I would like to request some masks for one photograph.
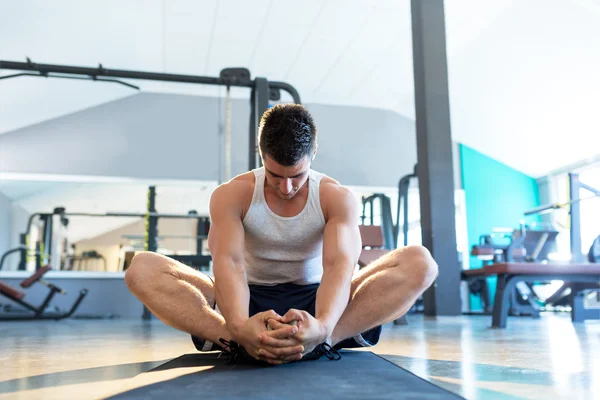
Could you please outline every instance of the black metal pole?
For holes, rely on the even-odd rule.
[[[408,197],[410,182],[404,182],[403,191],[403,243],[405,247],[408,246],[409,219],[408,207],[409,201]]]
[[[269,81],[268,83],[270,88],[273,88],[283,90],[287,92],[292,96],[294,103],[299,104],[301,104],[301,101],[300,96],[298,92],[293,86],[289,84],[284,82],[274,81]]]
[[[255,110],[256,126],[259,127],[262,116],[269,106],[269,87],[270,83],[266,79],[262,78],[255,78]],[[261,158],[257,156],[257,151],[255,150],[254,155],[255,165],[262,166]],[[258,137],[254,137],[253,140],[255,149],[259,148],[258,147]],[[258,127],[256,131],[258,134]]]
[[[153,214],[156,213],[156,190],[155,186],[150,186],[148,190],[147,207],[148,213],[146,217],[146,231],[145,250],[147,251],[156,252],[158,247],[157,241],[158,233],[158,218]]]
[[[22,271],[26,270],[26,266],[29,248],[28,247],[28,232],[27,232],[23,234],[20,234],[20,241],[22,248],[20,255],[20,259],[18,267],[18,270]]]
[[[432,254],[439,266],[438,280],[424,293],[424,313],[431,316],[440,315],[461,315],[461,300],[460,293],[461,271],[458,256],[456,234],[454,192],[453,155],[450,121],[444,8],[444,0],[411,0],[413,57],[418,165],[418,175],[420,192],[422,243]]]
[[[581,231],[581,217],[580,194],[581,185],[579,179],[579,175],[575,173],[569,173],[569,179],[570,201],[571,202],[570,207],[570,248],[573,262],[582,262],[584,258],[582,250]]]
[[[248,169],[252,170],[256,168],[256,154],[258,149],[257,146],[257,128],[258,124],[256,118],[256,90],[254,87],[251,92],[250,101],[250,109],[248,145]]]
[[[256,78],[252,81],[249,74],[243,77],[226,74],[219,78],[213,77],[124,70],[104,68],[101,64],[96,68],[62,65],[33,63],[28,58],[27,62],[0,61],[0,69],[23,71],[30,72],[14,74],[10,77],[29,75],[35,73],[45,77],[66,77],[81,76],[100,81],[105,80],[97,78],[103,77],[184,83],[244,87],[251,88],[256,95],[252,101],[255,108],[251,113],[250,123],[249,164],[249,169],[255,169],[257,164],[256,138],[257,126],[263,113],[268,108],[269,94],[269,87],[287,92],[292,96],[294,103],[301,104],[300,94],[291,84],[277,81],[269,82],[264,78]],[[114,81],[118,83],[138,88],[124,82]],[[5,75],[4,79],[9,78]]]
[[[156,190],[155,186],[150,186],[148,190],[147,209],[148,214],[146,218],[145,247],[145,251],[156,252],[158,248],[157,237],[158,239],[158,218],[151,214],[156,212]],[[144,305],[143,310],[142,318],[147,320],[152,319],[152,314],[148,308]]]
[[[79,75],[91,77],[106,77],[130,79],[158,81],[199,84],[244,87],[253,87],[253,81],[249,79],[247,80],[187,75],[137,71],[113,69],[107,69],[100,65],[96,68],[48,64],[41,64],[29,62],[0,61],[0,69],[37,72],[43,75],[48,74],[56,74]]]

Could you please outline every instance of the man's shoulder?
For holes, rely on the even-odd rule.
[[[354,208],[354,204],[357,200],[355,195],[349,188],[344,186],[334,179],[328,176],[324,176],[321,181],[320,190],[321,205],[326,216],[326,217],[333,214],[337,214],[337,211],[341,211]]]
[[[336,198],[340,197],[344,197],[353,192],[350,189],[344,186],[333,178],[326,175],[324,175],[320,183],[320,195],[323,196]]]
[[[211,198],[212,202],[219,203],[217,204],[238,205],[243,208],[249,200],[250,202],[253,195],[255,183],[254,182],[254,175],[252,172],[248,172],[235,177],[227,182],[220,185],[213,191]]]

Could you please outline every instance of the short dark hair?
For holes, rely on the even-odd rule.
[[[294,104],[278,104],[266,110],[262,117],[259,128],[259,145],[263,156],[269,155],[274,161],[283,166],[291,166],[295,165],[307,156],[312,157],[316,145],[317,131],[313,118],[305,106]]]

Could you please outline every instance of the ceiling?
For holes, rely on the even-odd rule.
[[[289,82],[299,89],[303,102],[383,108],[414,119],[410,0],[305,0],[300,3],[288,1],[224,0],[104,0],[102,4],[70,0],[55,0],[51,2],[0,0],[0,55],[1,60],[24,60],[28,56],[35,62],[116,68],[215,76],[225,67],[239,66],[249,68],[254,76]],[[447,43],[453,138],[534,177],[600,153],[600,122],[594,115],[600,99],[600,47],[596,44],[600,33],[600,8],[594,0],[542,0],[514,1],[446,0]],[[134,94],[134,90],[118,85],[80,81],[19,78],[0,81],[0,134]],[[138,81],[144,91],[169,92],[212,96],[222,94],[222,88]],[[246,90],[235,90],[234,96],[248,96]]]

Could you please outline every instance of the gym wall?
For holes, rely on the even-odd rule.
[[[540,194],[536,179],[491,158],[467,146],[460,144],[460,155],[462,171],[462,181],[466,199],[468,235],[470,246],[478,243],[480,235],[489,234],[493,228],[505,227],[510,228],[517,228],[521,220],[528,222],[537,221],[537,217],[524,217],[523,213],[527,210],[540,205]],[[472,256],[471,261],[471,268],[477,268],[481,266],[481,262]]]
[[[538,221],[537,217],[523,217],[524,211],[540,205],[540,192],[536,179],[491,158],[467,146],[460,144],[460,155],[462,174],[462,182],[466,199],[467,223],[469,249],[473,245],[479,243],[479,235],[489,234],[493,228],[517,228],[521,220],[528,222]],[[487,278],[489,284],[491,299],[494,299],[497,277]],[[483,264],[475,257],[470,257],[470,268],[479,268]],[[472,297],[473,304],[479,303],[479,298]]]
[[[170,94],[142,93],[11,132],[0,136],[0,172],[38,173],[162,179],[218,180],[223,145],[218,133],[218,124],[223,122],[224,109],[219,113],[219,105],[224,101],[218,98]],[[309,104],[320,133],[319,154],[313,168],[333,176],[344,184],[367,186],[395,186],[402,175],[411,172],[416,161],[414,122],[391,111],[365,108]],[[232,173],[237,174],[247,170],[249,104],[247,99],[234,99],[232,105]]]

